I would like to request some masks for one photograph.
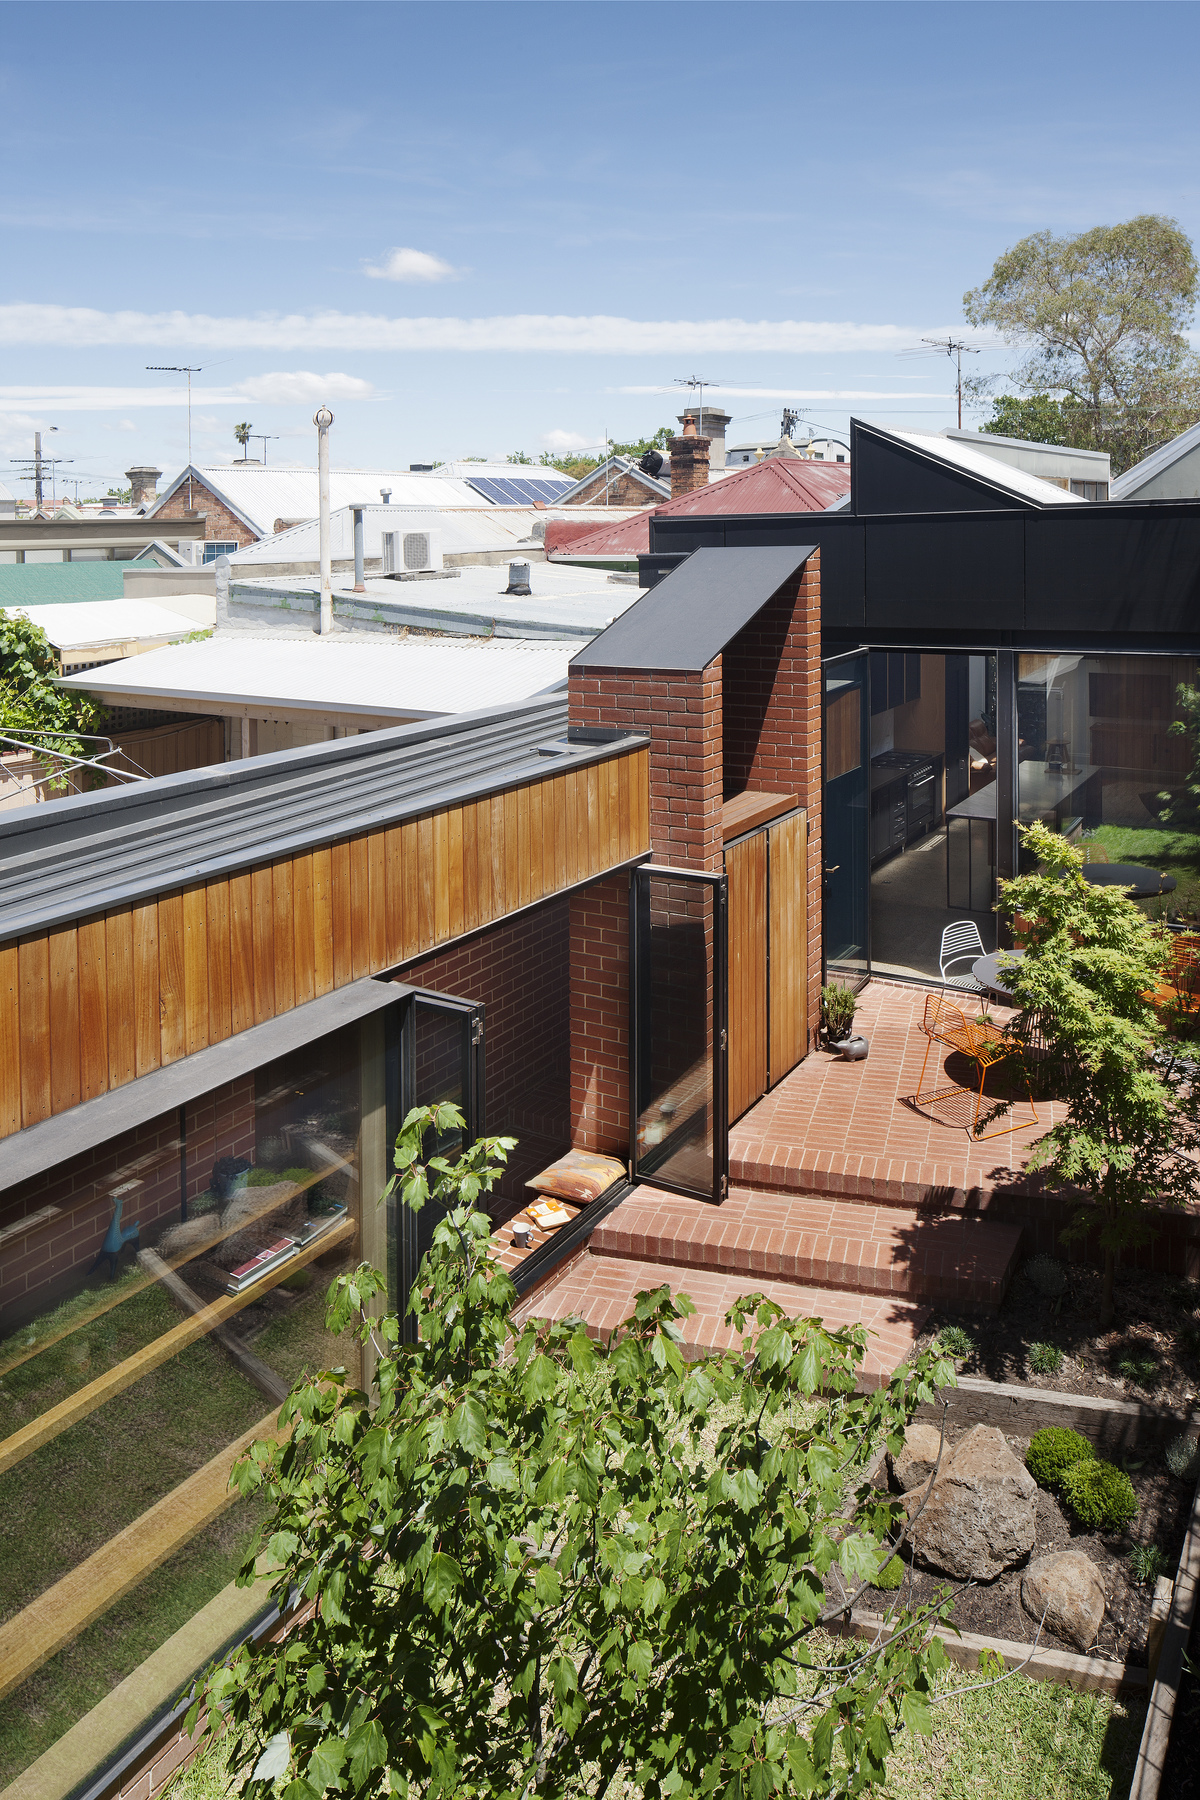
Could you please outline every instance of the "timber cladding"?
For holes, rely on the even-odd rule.
[[[649,750],[642,747],[334,843],[0,944],[0,1137],[10,1135],[361,978],[399,965],[560,892],[603,875],[649,851]]]

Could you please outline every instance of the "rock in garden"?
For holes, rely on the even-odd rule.
[[[1029,1564],[1021,1583],[1021,1603],[1033,1619],[1040,1621],[1044,1612],[1046,1628],[1081,1652],[1086,1652],[1093,1644],[1105,1614],[1106,1602],[1104,1587],[1095,1565],[1078,1550],[1042,1556]]]
[[[900,1492],[906,1493],[924,1483],[932,1473],[937,1462],[942,1440],[940,1430],[928,1424],[913,1422],[906,1430],[902,1449],[896,1454],[888,1453],[888,1464],[893,1479]],[[951,1451],[947,1443],[942,1466],[950,1459]]]
[[[923,1511],[912,1529],[910,1541],[917,1558],[936,1571],[957,1577],[990,1580],[1026,1557],[1034,1545],[1036,1483],[997,1428],[978,1424],[959,1441],[948,1461],[945,1456]]]

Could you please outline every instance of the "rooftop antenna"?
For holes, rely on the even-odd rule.
[[[698,435],[703,437],[703,394],[705,386],[722,386],[722,382],[694,376],[687,378],[674,378],[674,385],[682,386],[694,390],[699,390],[699,404]]]
[[[982,347],[963,340],[956,340],[951,333],[945,338],[922,338],[920,346],[910,348],[898,353],[907,356],[926,356],[932,354],[945,354],[956,361],[957,369],[956,385],[958,430],[962,428],[962,354],[979,354]]]
[[[156,365],[146,365],[147,372],[181,372],[187,375],[188,411],[188,510],[193,510],[191,467],[192,463],[192,398],[191,377],[193,373],[202,372],[202,366]]]
[[[263,465],[266,466],[267,457],[266,448],[267,441],[278,441],[278,434],[251,434],[251,441],[259,441],[263,443]]]

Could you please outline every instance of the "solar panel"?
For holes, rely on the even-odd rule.
[[[536,502],[549,503],[574,484],[568,477],[468,477],[469,485],[492,504],[528,506]]]

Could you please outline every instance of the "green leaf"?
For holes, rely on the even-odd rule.
[[[562,1595],[561,1579],[556,1569],[551,1564],[542,1564],[537,1571],[535,1579],[535,1595],[540,1604],[548,1606],[556,1605],[561,1601]]]
[[[254,1780],[274,1781],[285,1775],[290,1767],[291,1755],[289,1734],[285,1731],[274,1735],[268,1740],[255,1765],[252,1776]]]
[[[336,1785],[347,1756],[347,1743],[339,1736],[324,1738],[312,1752],[307,1766],[306,1779],[322,1794],[328,1786]]]
[[[557,1368],[550,1358],[540,1353],[530,1361],[525,1373],[523,1385],[525,1396],[535,1403],[543,1400],[554,1391],[558,1383],[559,1375]]]
[[[435,1611],[442,1611],[453,1598],[455,1592],[462,1583],[462,1573],[459,1563],[450,1555],[436,1551],[431,1559],[423,1586],[423,1594],[426,1601]]]
[[[640,1640],[630,1646],[627,1655],[627,1666],[631,1674],[636,1675],[643,1684],[649,1679],[655,1660],[653,1648],[648,1641]]]
[[[452,1416],[452,1427],[457,1440],[470,1455],[481,1456],[487,1448],[487,1415],[479,1401],[474,1398],[468,1398],[457,1408]]]
[[[921,1695],[911,1690],[904,1695],[901,1705],[901,1716],[906,1727],[919,1734],[928,1735],[933,1732],[933,1717],[928,1701]]]

